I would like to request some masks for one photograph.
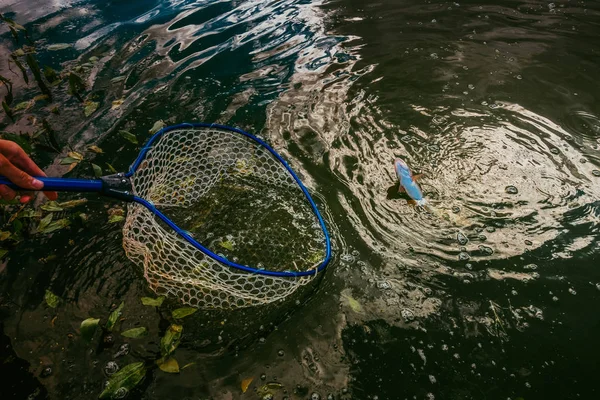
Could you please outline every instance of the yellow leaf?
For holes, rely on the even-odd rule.
[[[125,100],[124,99],[120,99],[118,100],[114,100],[112,103],[111,110],[113,110],[117,109],[123,104]]]
[[[179,373],[180,371],[179,366],[177,360],[171,357],[159,364],[159,368],[163,371],[169,373]]]
[[[97,146],[93,145],[89,146],[88,145],[88,150],[89,150],[95,153],[99,154],[103,153],[103,150]]]
[[[245,393],[249,387],[251,383],[253,380],[253,378],[247,378],[249,379],[244,379],[241,383],[241,389],[243,393]]]

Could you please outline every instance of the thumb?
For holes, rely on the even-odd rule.
[[[38,190],[42,189],[44,185],[40,180],[36,179],[25,172],[14,166],[7,158],[0,154],[0,173],[3,175],[16,185],[23,189],[32,190]]]

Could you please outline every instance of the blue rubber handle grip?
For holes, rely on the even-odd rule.
[[[77,192],[103,192],[103,181],[99,179],[74,179],[60,178],[34,177],[44,183],[43,191]],[[6,185],[15,190],[24,191],[33,191],[30,189],[25,189],[16,185],[3,176],[0,176],[0,185]]]

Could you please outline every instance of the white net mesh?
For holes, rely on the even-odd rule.
[[[236,132],[212,127],[171,130],[165,133],[153,144],[132,178],[134,194],[151,202],[164,214],[206,248],[230,261],[253,268],[271,271],[306,271],[315,269],[325,258],[325,237],[318,220],[303,192],[288,171],[276,157],[254,140]],[[203,253],[169,227],[144,206],[132,202],[129,206],[124,232],[124,247],[128,257],[144,268],[145,277],[155,292],[176,297],[185,303],[200,308],[237,308],[269,303],[284,298],[315,277],[282,277],[268,276],[233,268]]]

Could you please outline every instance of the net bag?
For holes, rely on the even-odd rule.
[[[186,124],[163,129],[150,139],[128,173],[136,200],[128,205],[127,217],[123,232],[123,245],[128,258],[142,267],[149,285],[157,294],[177,297],[184,303],[194,307],[228,309],[261,305],[281,300],[312,280],[326,265],[330,256],[329,238],[322,218],[308,192],[299,179],[280,156],[262,140],[237,129],[216,125]]]

